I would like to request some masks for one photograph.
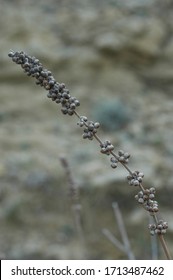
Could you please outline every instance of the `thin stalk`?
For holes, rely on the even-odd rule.
[[[130,243],[129,240],[126,229],[124,223],[122,215],[119,207],[117,202],[113,202],[112,205],[112,209],[113,207],[114,214],[116,218],[117,222],[121,235],[125,249],[129,259],[134,260],[135,258],[135,257],[131,249]]]
[[[162,245],[163,250],[168,260],[171,260],[172,259],[168,248],[163,235],[162,234],[158,234],[158,237]]]

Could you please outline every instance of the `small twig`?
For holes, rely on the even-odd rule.
[[[120,231],[123,242],[123,243],[118,240],[109,230],[105,228],[102,230],[103,234],[107,237],[110,242],[120,250],[125,253],[128,257],[128,259],[133,260],[135,259],[134,255],[131,249],[130,244],[125,227],[120,209],[119,208],[118,203],[114,202],[113,201],[112,205],[114,213],[115,216],[117,221],[118,227]]]
[[[124,253],[127,253],[126,250],[125,246],[107,229],[105,227],[103,230],[102,228],[102,233],[107,237],[109,241],[121,251]]]
[[[119,207],[117,202],[113,202],[112,205],[112,206],[114,213],[115,216],[117,221],[118,227],[120,231],[123,242],[125,249],[126,252],[128,256],[128,258],[132,260],[136,258],[135,257],[131,249],[130,243],[129,240],[126,229],[124,223],[122,215]]]
[[[68,182],[68,194],[71,200],[71,205],[74,216],[74,219],[76,230],[78,234],[78,235],[82,241],[83,243],[84,241],[84,237],[81,220],[81,211],[82,207],[79,201],[79,197],[78,188],[75,182],[71,172],[69,164],[66,158],[67,157],[61,156],[60,159],[61,163],[64,168]]]
[[[84,237],[82,225],[81,218],[81,213],[82,207],[80,203],[78,205],[77,203],[72,205],[72,209],[74,214],[75,223],[76,227],[76,229],[80,238],[82,241],[83,243],[84,241]]]
[[[76,184],[72,175],[72,174],[67,158],[64,156],[60,156],[60,161],[61,163],[64,168],[68,182],[68,195],[72,201],[72,203],[74,203],[78,202],[79,198],[78,193],[78,189],[77,184]]]

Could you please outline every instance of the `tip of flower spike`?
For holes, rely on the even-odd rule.
[[[13,57],[15,53],[13,50],[10,50],[10,52],[8,54],[9,57]]]

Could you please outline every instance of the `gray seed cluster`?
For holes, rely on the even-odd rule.
[[[98,122],[88,121],[87,117],[83,116],[80,116],[80,118],[78,122],[77,121],[77,125],[79,125],[81,127],[85,126],[83,135],[83,139],[86,139],[93,140],[94,135],[96,134],[98,129],[100,126],[100,124]]]
[[[127,164],[129,162],[130,154],[127,152],[122,151],[124,150],[119,150],[118,153],[118,161],[122,163]]]
[[[88,119],[87,118],[86,116],[80,116],[80,120],[77,122],[77,126],[78,124],[81,128],[82,127],[87,124]]]
[[[151,235],[158,234],[165,234],[167,230],[168,226],[168,223],[162,220],[159,220],[157,225],[155,224],[149,224],[148,229],[149,227],[150,233]]]
[[[107,140],[101,144],[100,145],[101,149],[100,152],[104,154],[110,155],[110,154],[114,149],[114,147],[109,140]]]
[[[80,105],[80,103],[75,97],[71,97],[69,91],[66,87],[64,83],[60,83],[56,82],[51,72],[44,68],[43,69],[43,65],[39,62],[39,60],[34,57],[29,56],[25,53],[23,51],[19,52],[15,52],[11,51],[8,55],[15,63],[20,64],[24,71],[27,75],[35,78],[36,80],[36,84],[42,86],[47,90],[49,91],[47,95],[48,98],[50,98],[57,103],[59,103],[63,106],[61,110],[63,114],[73,115],[75,111],[76,107]]]
[[[134,173],[133,171],[131,175],[130,173],[127,177],[127,178],[129,185],[138,186],[142,183],[142,178],[143,180],[144,174],[142,172],[138,171],[134,171]]]
[[[146,210],[150,212],[150,214],[158,212],[159,208],[158,210],[158,202],[154,200],[155,195],[156,191],[153,187],[149,189],[145,189],[145,191],[142,191],[138,192],[138,193],[135,197],[135,198],[138,202],[138,203],[143,205]]]

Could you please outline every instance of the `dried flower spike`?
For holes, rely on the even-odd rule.
[[[56,82],[51,72],[44,68],[43,67],[39,60],[34,57],[29,56],[25,53],[23,51],[17,52],[10,51],[9,55],[15,63],[20,64],[26,74],[35,78],[36,80],[36,84],[44,87],[48,92],[47,96],[58,104],[62,104],[62,108],[61,110],[63,114],[73,115],[75,111],[76,107],[80,106],[80,102],[74,97],[71,97],[69,91],[66,87],[64,83],[60,83]]]
[[[167,223],[161,220],[157,222],[156,212],[158,212],[158,202],[154,200],[155,194],[155,188],[146,189],[142,186],[142,182],[144,175],[142,172],[136,171],[132,172],[127,166],[129,160],[130,154],[120,150],[116,156],[113,152],[114,146],[107,139],[104,143],[96,134],[100,124],[97,122],[88,121],[84,115],[80,117],[76,111],[76,107],[80,106],[80,102],[76,98],[71,96],[69,91],[66,87],[64,83],[57,83],[53,76],[51,72],[44,68],[37,58],[29,56],[22,51],[10,51],[8,55],[15,63],[19,64],[27,75],[36,78],[36,84],[41,86],[45,88],[48,92],[47,97],[51,99],[62,106],[61,110],[63,114],[73,115],[75,114],[79,119],[77,124],[81,127],[86,127],[84,128],[83,139],[87,138],[91,141],[94,137],[99,143],[101,148],[100,152],[107,155],[112,155],[111,160],[110,158],[112,168],[116,168],[119,161],[129,173],[127,179],[130,185],[136,186],[140,187],[141,190],[135,197],[140,204],[147,210],[156,222],[156,224],[149,225],[151,235],[157,233],[161,242],[161,244],[168,259],[172,259],[171,258],[169,251],[163,238],[163,233],[164,235],[168,226]]]

